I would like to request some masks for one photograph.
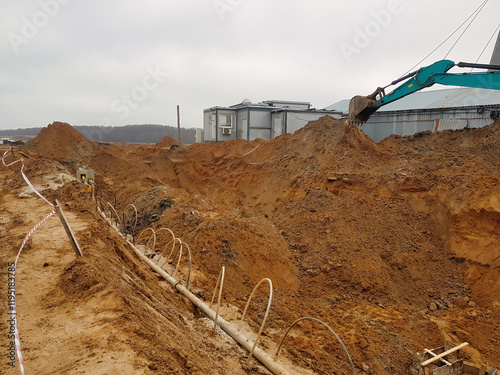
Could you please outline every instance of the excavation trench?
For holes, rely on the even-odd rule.
[[[291,374],[283,368],[280,364],[276,362],[263,351],[257,347],[253,348],[255,343],[251,341],[246,337],[238,332],[226,321],[221,316],[216,316],[216,312],[209,307],[201,300],[192,293],[184,286],[180,280],[176,280],[146,256],[129,241],[126,241],[141,259],[145,261],[151,268],[166,280],[178,291],[192,302],[196,306],[206,314],[209,318],[213,320],[217,319],[217,324],[237,342],[250,352],[253,350],[253,355],[274,374],[279,375],[286,375]]]

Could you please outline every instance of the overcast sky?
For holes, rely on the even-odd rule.
[[[203,109],[215,106],[230,106],[248,98],[253,102],[273,99],[307,101],[318,109],[358,94],[366,95],[404,74],[450,35],[482,4],[484,0],[359,0],[355,1],[297,0],[87,0],[50,0],[28,1],[0,0],[0,129],[46,126],[54,121],[63,121],[75,125],[176,124],[176,106],[180,105],[182,127],[202,127]],[[456,61],[475,62],[500,23],[500,0],[490,0],[447,58]],[[462,32],[463,28],[419,67],[443,58]],[[489,63],[496,38],[496,34],[479,61]]]

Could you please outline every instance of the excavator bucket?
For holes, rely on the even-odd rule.
[[[362,124],[366,122],[373,113],[380,107],[376,105],[376,101],[366,96],[356,96],[351,99],[349,106],[349,113],[348,118],[349,122],[358,124]]]

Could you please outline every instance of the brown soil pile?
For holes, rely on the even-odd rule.
[[[155,144],[158,146],[167,147],[176,146],[180,146],[180,143],[176,140],[173,138],[169,136],[164,136],[160,141]]]
[[[33,139],[26,143],[23,149],[37,153],[47,158],[68,162],[77,162],[82,160],[92,154],[97,148],[97,142],[93,142],[88,140],[70,125],[66,123],[58,122],[54,122],[45,128]]]
[[[500,168],[500,122],[481,129],[422,133],[407,137],[392,136],[376,144],[359,129],[326,116],[296,132],[268,141],[232,141],[216,144],[196,144],[182,148],[103,146],[82,157],[84,163],[95,169],[99,194],[114,205],[120,214],[132,202],[139,210],[139,229],[168,227],[191,247],[193,262],[193,292],[209,300],[221,266],[227,267],[223,302],[242,310],[254,285],[264,277],[271,277],[276,289],[264,345],[272,355],[270,340],[276,343],[291,322],[301,316],[314,316],[328,323],[344,341],[360,374],[405,374],[423,349],[468,341],[471,345],[463,351],[468,360],[499,367],[500,351],[495,341],[500,331]],[[231,357],[210,356],[210,346],[221,349],[217,341],[202,344],[191,340],[185,326],[200,328],[200,317],[187,312],[164,291],[122,246],[118,237],[110,235],[83,200],[85,195],[74,182],[56,192],[80,209],[83,219],[97,221],[84,243],[92,249],[84,268],[109,269],[106,280],[118,280],[113,263],[132,278],[139,277],[144,288],[135,284],[118,292],[123,298],[116,308],[129,319],[121,331],[139,356],[161,372],[166,362],[182,373],[239,373],[263,369],[245,369]],[[350,373],[344,354],[325,329],[305,322],[288,338],[282,359],[294,364],[299,373]],[[137,313],[152,308],[156,311],[145,320],[162,325],[165,318],[175,326],[176,343],[145,333],[153,329]],[[249,325],[257,332],[266,302],[264,293],[258,294],[250,311]],[[159,235],[157,249],[164,249],[170,238]],[[149,298],[131,301],[135,289]],[[186,278],[187,260],[181,262],[181,278]],[[102,292],[115,288],[98,279]],[[150,339],[157,350],[141,350]],[[80,267],[72,277],[91,274]],[[194,368],[192,358],[208,361]],[[175,313],[187,319],[187,323],[176,322]],[[81,292],[95,286],[82,283]]]

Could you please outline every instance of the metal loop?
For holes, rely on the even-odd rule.
[[[219,310],[222,292],[224,280],[225,271],[225,267],[223,265],[222,267],[218,277],[210,305],[212,308],[214,297],[215,299],[215,294],[220,284],[216,310],[216,315],[214,321],[214,327],[213,332],[217,331],[216,330],[218,317],[219,315]]]
[[[310,320],[318,322],[327,328],[336,338],[340,344],[342,348],[346,354],[348,358],[349,363],[354,375],[356,375],[355,367],[354,366],[351,358],[345,346],[339,337],[327,324],[316,318],[312,317],[302,317],[293,322],[291,326],[290,326],[281,340],[277,349],[274,359],[274,361],[276,361],[278,357],[280,349],[285,339],[292,328],[295,324],[303,320]]]
[[[242,316],[241,321],[243,321],[251,300],[255,292],[260,285],[262,283],[266,281],[269,283],[270,289],[268,303],[266,311],[260,328],[249,356],[246,362],[248,364],[252,356],[263,329],[268,317],[271,305],[272,300],[273,290],[272,281],[268,278],[264,278],[255,286],[248,300],[246,305]]]

